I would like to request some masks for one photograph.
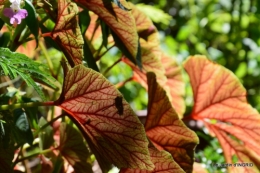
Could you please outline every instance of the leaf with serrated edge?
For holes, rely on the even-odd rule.
[[[246,90],[239,81],[239,79],[230,71],[221,66],[210,61],[204,56],[197,55],[188,58],[184,64],[185,69],[190,77],[191,84],[193,89],[194,105],[191,116],[194,119],[203,121],[213,135],[216,135],[218,139],[222,144],[226,161],[231,162],[233,157],[236,153],[233,151],[237,150],[233,144],[237,140],[241,140],[235,145],[239,145],[245,150],[250,149],[250,155],[248,155],[252,162],[260,164],[259,156],[256,160],[255,156],[260,154],[260,118],[259,113],[248,104],[246,98]],[[228,140],[221,142],[223,135],[228,135],[226,134],[234,136]],[[209,120],[214,120],[214,123],[213,123]],[[235,141],[233,137],[237,138]]]
[[[75,172],[80,173],[91,173],[92,169],[91,165],[87,162],[87,160],[90,156],[90,154],[86,146],[83,141],[83,139],[80,133],[75,129],[71,126],[65,123],[61,123],[60,126],[60,146],[58,147],[61,152],[62,156],[65,157],[69,164],[73,166]]]
[[[155,74],[151,72],[147,73],[148,83],[149,88],[148,89],[149,100],[148,105],[148,113],[145,125],[146,133],[149,138],[155,146],[159,149],[163,149],[171,153],[174,159],[182,168],[186,172],[191,172],[194,159],[194,151],[195,147],[198,143],[198,138],[196,134],[185,126],[185,125],[179,118],[177,114],[171,104],[168,98],[164,89],[157,83]]]
[[[114,32],[120,39],[124,44],[128,50],[131,54],[133,58],[137,58],[138,48],[138,36],[136,32],[136,28],[134,19],[132,15],[131,16],[131,12],[123,10],[115,4],[113,3],[109,0],[76,0],[74,1],[82,5],[92,11],[100,17]],[[121,3],[126,3],[122,1],[121,1]]]
[[[155,165],[155,169],[151,171],[135,169],[130,169],[124,168],[120,170],[120,173],[174,173],[185,173],[181,167],[175,162],[170,154],[170,153],[167,152],[163,150],[161,151],[158,150],[154,147],[149,147],[149,151],[151,156],[151,160],[154,164]]]
[[[84,42],[78,22],[76,14],[77,16],[78,12],[78,9],[77,5],[69,0],[59,0],[58,3],[58,12],[57,21],[55,27],[52,32],[52,36],[54,40],[58,43],[68,59],[69,63],[73,66],[82,63],[83,55],[83,46]]]
[[[120,93],[107,79],[100,74],[82,65],[78,65],[68,72],[64,84],[63,93],[60,99],[56,103],[63,109],[69,113],[71,118],[78,122],[84,129],[85,133],[91,141],[90,147],[94,148],[103,158],[116,166],[120,168],[125,167],[152,170],[154,166],[150,159],[148,148],[148,143],[143,126],[127,102],[123,98],[123,115],[119,115],[115,103],[115,97],[122,96]]]
[[[183,97],[185,89],[185,84],[182,79],[182,75],[180,66],[178,66],[178,65],[174,59],[164,54],[161,57],[161,61],[165,69],[165,74],[167,78],[167,80],[166,85],[169,86],[170,90],[170,94],[172,98],[171,101],[172,104],[174,108],[178,114],[181,119],[182,117],[182,116],[185,111],[185,103]]]

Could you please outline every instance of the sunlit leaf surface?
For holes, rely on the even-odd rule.
[[[83,57],[83,46],[84,42],[78,22],[76,15],[78,14],[78,9],[77,5],[69,0],[59,0],[58,3],[58,12],[57,21],[55,27],[52,32],[52,36],[55,40],[58,43],[65,54],[70,64],[74,66],[74,65],[81,64]]]
[[[232,159],[235,155],[238,159],[238,162],[250,162],[254,163],[254,167],[249,167],[241,168],[241,172],[255,172],[255,164],[260,165],[260,157],[259,159],[260,151],[260,116],[258,112],[247,103],[246,96],[246,91],[235,75],[230,71],[221,66],[210,61],[204,56],[192,56],[183,64],[190,77],[194,98],[194,105],[191,116],[196,120],[202,120],[211,133],[217,137],[223,149],[225,158],[227,163],[232,163]],[[229,167],[229,171],[232,172],[231,167]]]
[[[121,168],[120,173],[174,173],[185,173],[181,167],[174,161],[170,153],[167,152],[163,150],[160,151],[155,148],[151,146],[150,148],[149,146],[149,150],[151,157],[151,159],[155,166],[154,170],[151,171],[134,169],[122,169]]]
[[[101,74],[94,71],[81,65],[79,65],[69,71],[65,79],[62,97],[56,102],[59,106],[69,113],[71,118],[84,130],[84,134],[89,144],[90,148],[101,156],[103,160],[106,160],[120,168],[135,168],[151,170],[155,167],[154,166],[150,159],[150,156],[148,150],[148,143],[143,126],[127,102],[123,98],[122,101],[123,110],[120,115],[118,106],[115,102],[116,97],[122,97],[118,90],[105,78]]]
[[[122,9],[114,3],[111,2],[111,0],[76,0],[74,1],[78,3],[97,14],[111,29],[120,39],[124,44],[134,59],[137,57],[138,51],[138,36],[136,32],[136,28],[134,19],[130,11],[127,11]],[[128,3],[124,0],[119,2],[125,7],[128,8]]]
[[[148,91],[149,96],[148,109],[148,113],[145,125],[146,132],[148,136],[156,147],[161,150],[165,150],[171,153],[175,162],[186,172],[192,172],[192,167],[194,160],[194,151],[195,147],[198,143],[198,138],[196,134],[185,126],[185,125],[179,118],[177,114],[171,104],[168,98],[164,89],[159,85],[157,81],[154,73],[149,73],[147,74],[149,90]]]
[[[167,78],[167,80],[166,85],[170,87],[171,102],[174,108],[181,118],[185,110],[185,103],[183,97],[185,89],[185,84],[182,79],[182,75],[180,66],[178,66],[178,65],[174,59],[164,54],[163,54],[161,58],[162,63],[165,69],[165,74]]]

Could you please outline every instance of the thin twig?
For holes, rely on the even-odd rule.
[[[128,82],[132,81],[133,79],[133,77],[131,77],[122,82],[120,82],[114,86],[117,88],[117,89],[122,87],[123,86]]]
[[[101,54],[102,55],[96,55],[98,56],[94,59],[97,61],[99,61],[101,58],[102,57],[111,49],[116,45],[112,45],[111,47],[107,48],[108,49]]]
[[[120,58],[116,61],[108,68],[106,70],[103,74],[105,76],[114,66],[120,62],[121,62],[121,58]]]

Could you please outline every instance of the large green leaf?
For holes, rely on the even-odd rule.
[[[32,145],[34,139],[33,136],[30,126],[29,122],[28,121],[26,113],[21,109],[15,109],[14,112],[14,125],[13,129],[14,135],[16,141],[19,146],[24,144],[27,143],[31,145]]]

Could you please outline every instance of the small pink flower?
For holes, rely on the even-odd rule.
[[[25,9],[21,9],[13,11],[13,9],[11,8],[5,8],[3,12],[4,15],[10,18],[10,23],[16,25],[16,24],[20,24],[22,19],[26,18],[28,14],[28,13]]]

